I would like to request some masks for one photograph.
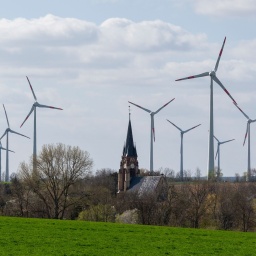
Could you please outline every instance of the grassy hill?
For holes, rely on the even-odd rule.
[[[77,221],[38,219],[32,219],[5,217],[0,217],[0,255],[6,256],[11,255],[15,256],[24,255],[34,256],[39,255],[49,255],[68,256],[89,255],[87,256],[99,255],[103,256],[110,255],[132,256],[137,255],[155,256],[166,255],[248,255],[256,256],[256,233],[245,233],[239,232],[176,228],[152,226],[133,225],[129,225],[109,223],[101,223]]]

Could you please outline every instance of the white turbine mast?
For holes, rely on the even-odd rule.
[[[202,124],[199,124],[195,126],[193,126],[193,127],[186,130],[183,130],[179,127],[169,120],[168,119],[166,120],[170,123],[180,131],[181,140],[180,149],[180,178],[182,182],[184,178],[183,175],[184,170],[183,169],[183,136],[184,134],[201,125]]]
[[[217,142],[217,149],[215,157],[215,160],[218,155],[218,165],[217,169],[218,167],[217,172],[217,180],[220,180],[220,169],[221,171],[220,166],[220,145],[230,142],[236,139],[232,139],[225,141],[220,142],[216,137],[215,135],[214,137]]]
[[[154,112],[129,101],[128,102],[139,108],[140,108],[145,111],[149,113],[151,118],[150,138],[150,171],[152,174],[154,170],[153,165],[153,139],[155,142],[155,134],[154,119],[154,115],[155,115],[161,110],[165,107],[171,102],[176,98],[174,98],[168,102],[161,107],[156,111]]]
[[[178,81],[190,79],[201,77],[210,76],[210,111],[209,138],[208,159],[208,179],[209,179],[213,178],[214,172],[214,136],[213,138],[214,130],[213,109],[213,81],[215,81],[226,93],[232,100],[235,104],[237,104],[233,97],[231,95],[217,77],[216,73],[218,69],[220,58],[221,58],[224,47],[226,41],[226,37],[225,37],[217,60],[215,65],[214,70],[213,70],[209,72],[205,72],[200,74],[187,77],[175,80],[176,81]]]
[[[9,123],[7,114],[4,104],[3,105],[3,106],[5,113],[7,123],[8,127],[5,131],[3,135],[1,136],[0,140],[0,142],[2,138],[6,135],[6,169],[5,178],[5,182],[9,182],[9,150],[10,152],[9,147],[9,132],[12,133],[25,137],[31,139],[27,136],[22,134],[15,131],[11,129]]]
[[[2,153],[1,155],[2,150],[5,150],[6,151],[8,150],[6,148],[2,147],[2,144],[0,140],[0,183],[2,180],[1,181],[2,177],[2,173],[1,162],[2,162],[1,160],[2,156],[1,158]],[[11,152],[16,153],[14,151],[10,150],[9,150],[8,151]]]
[[[52,107],[54,106],[43,105],[38,103],[37,98],[35,94],[32,86],[28,77],[26,77],[30,87],[32,93],[35,101],[30,111],[23,122],[20,127],[24,126],[23,125],[32,113],[33,111],[34,113],[34,133],[33,140],[34,138],[33,145],[33,164],[35,168],[35,162],[37,154],[37,144],[36,127],[36,109],[37,107],[42,108],[47,108],[54,109],[63,110],[62,108]]]
[[[248,140],[247,144],[248,148],[248,160],[247,167],[248,165],[247,170],[247,181],[251,181],[251,160],[250,143],[250,124],[256,121],[256,119],[253,120],[247,115],[245,113],[236,103],[235,105],[245,117],[247,120],[247,126],[245,135],[243,145],[244,147],[247,138],[248,136]]]

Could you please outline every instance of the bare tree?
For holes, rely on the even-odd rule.
[[[95,187],[102,187],[106,188],[110,191],[112,195],[115,195],[117,191],[117,189],[118,175],[116,171],[108,168],[102,168],[104,169],[97,170],[95,176],[91,178],[92,185]]]
[[[82,150],[78,147],[71,147],[60,143],[56,145],[51,144],[43,146],[41,152],[37,158],[37,168],[33,170],[33,161],[30,161],[30,164],[22,163],[20,167],[20,175],[25,183],[32,189],[44,206],[47,218],[63,219],[66,210],[70,205],[74,204],[73,196],[68,194],[72,187],[81,179],[87,176],[93,164],[88,152]]]
[[[160,168],[158,171],[165,176],[168,180],[173,181],[175,180],[175,171],[172,169],[167,167],[165,168]]]
[[[20,180],[18,176],[19,175],[13,174],[15,175],[11,175],[11,187],[12,195],[16,200],[15,199],[15,204],[17,209],[16,211],[18,216],[22,217],[24,216],[25,208],[25,199],[24,195],[25,193],[25,189],[23,184]],[[28,217],[27,215],[26,217]]]
[[[208,198],[210,191],[210,184],[207,182],[200,181],[196,182],[184,183],[174,185],[169,187],[168,205],[169,209],[166,213],[168,213],[169,221],[169,225],[175,226],[190,227],[198,228],[201,221],[206,214],[207,210],[209,206],[210,202]]]
[[[1,183],[0,184],[0,214],[3,215],[4,213],[5,208],[6,204],[6,202],[9,200],[6,198],[5,191],[5,184]]]
[[[200,220],[204,215],[208,207],[208,203],[207,198],[209,194],[209,183],[207,182],[193,182],[195,183],[186,185],[187,191],[187,197],[188,201],[187,210],[187,218],[191,221],[192,227],[197,228],[199,228],[199,224]]]
[[[201,179],[202,174],[200,169],[198,167],[195,172],[195,178],[193,179],[200,181],[198,180],[202,180]]]
[[[240,174],[239,173],[235,173],[235,182],[240,182]]]
[[[138,193],[133,193],[135,194],[130,193],[131,204],[130,202],[131,209],[136,209],[138,210],[138,214],[139,220],[141,224],[152,225],[159,225],[159,209],[156,195],[153,193],[148,193],[142,196],[139,196]]]
[[[235,193],[235,188],[233,184],[228,183],[224,183],[219,187],[218,194],[218,200],[216,210],[216,215],[218,219],[219,224],[219,228],[226,230],[232,229],[236,227],[235,216],[236,218],[235,204],[236,206]]]
[[[236,219],[239,224],[241,221],[241,230],[245,232],[246,232],[251,228],[253,227],[255,216],[255,210],[253,206],[255,191],[253,191],[254,185],[253,183],[250,184],[246,183],[240,183],[235,185],[235,192],[234,199],[236,203],[235,205]]]

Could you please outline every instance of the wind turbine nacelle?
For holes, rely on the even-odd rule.
[[[215,71],[213,70],[209,72],[210,77],[211,76],[215,76]]]

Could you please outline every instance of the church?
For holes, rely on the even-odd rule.
[[[145,176],[140,175],[137,151],[136,147],[134,143],[132,130],[131,119],[131,115],[129,112],[129,118],[127,134],[121,158],[120,167],[118,174],[118,193],[128,193],[132,192],[137,193],[139,197],[142,197],[152,193],[157,194],[157,197],[163,197],[167,187],[166,181],[162,175],[156,176],[153,175]]]
[[[139,170],[138,159],[136,147],[134,143],[133,138],[131,122],[130,113],[129,114],[129,118],[127,135],[125,144],[123,148],[123,150],[118,177],[118,192],[124,191],[124,192],[128,190],[130,188],[131,182],[132,179],[139,176],[140,171]]]

